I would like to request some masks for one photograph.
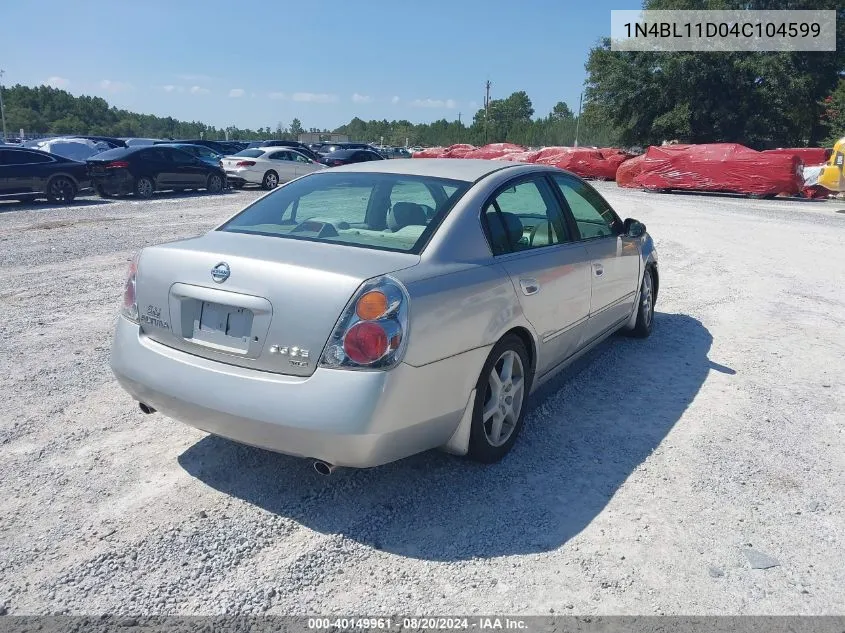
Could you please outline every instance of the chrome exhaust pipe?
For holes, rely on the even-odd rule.
[[[139,407],[141,411],[145,414],[151,414],[156,412],[156,409],[155,409],[144,403],[139,403]]]
[[[313,464],[315,471],[319,474],[324,476],[328,476],[332,474],[335,470],[336,466],[320,460],[316,460]]]

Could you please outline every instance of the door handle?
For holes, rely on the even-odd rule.
[[[594,272],[597,277],[601,277],[603,275],[604,269],[602,265],[600,264],[593,264],[594,270]]]
[[[527,296],[535,294],[539,291],[540,287],[539,283],[536,279],[530,278],[521,278],[520,281],[520,286],[524,294]]]

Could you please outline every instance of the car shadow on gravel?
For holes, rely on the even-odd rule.
[[[686,315],[657,313],[654,334],[646,341],[613,336],[534,394],[522,434],[513,451],[499,464],[484,466],[434,451],[369,470],[339,469],[330,477],[321,477],[312,471],[310,462],[208,436],[182,453],[178,462],[190,474],[215,489],[324,534],[341,534],[366,546],[404,556],[430,560],[459,560],[541,552],[558,548],[589,525],[628,478],[657,447],[682,416],[712,370],[732,375],[736,372],[707,359],[713,338],[700,321]]]

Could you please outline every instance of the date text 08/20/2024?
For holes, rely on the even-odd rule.
[[[434,630],[523,630],[527,628],[527,624],[523,619],[506,617],[423,617],[388,618],[348,618],[308,618],[307,628],[314,631],[327,630],[362,630],[383,631],[415,629]]]

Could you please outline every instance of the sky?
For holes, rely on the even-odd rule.
[[[586,74],[584,68],[589,49],[610,32],[610,9],[639,9],[642,0],[522,0],[317,0],[293,2],[282,0],[186,0],[104,1],[30,0],[5,3],[0,48],[0,69],[5,71],[2,84],[51,85],[73,93],[103,96],[110,104],[138,112],[240,128],[288,126],[296,116],[305,128],[334,128],[353,119],[405,119],[417,123],[441,119],[470,121],[483,102],[485,81],[491,80],[491,98],[503,98],[520,89],[527,92],[539,117],[563,99],[576,113]]]

